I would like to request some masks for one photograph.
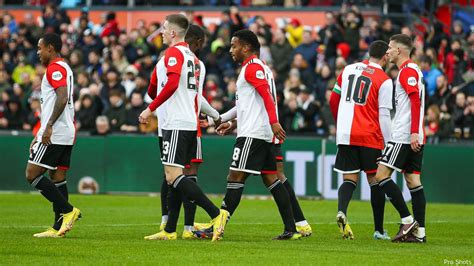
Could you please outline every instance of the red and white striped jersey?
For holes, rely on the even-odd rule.
[[[411,134],[411,123],[413,114],[411,112],[411,104],[409,94],[416,93],[420,98],[420,103],[418,132],[418,140],[420,144],[424,144],[425,138],[423,125],[424,117],[425,87],[422,73],[418,66],[411,60],[407,60],[400,68],[399,74],[396,81],[395,88],[395,115],[392,122],[392,141],[400,143],[410,144]]]
[[[269,84],[272,97],[275,104],[276,115],[278,119],[278,110],[277,97],[277,93],[276,88],[275,81],[272,70],[271,69],[268,65],[264,63],[263,67],[265,71],[265,77]],[[280,144],[283,142],[274,136],[272,142],[275,144]]]
[[[51,143],[59,145],[73,145],[75,138],[74,113],[73,90],[74,79],[72,70],[66,62],[64,62],[62,58],[58,58],[49,64],[43,77],[41,85],[41,96],[40,100],[41,104],[41,126],[37,135],[37,140],[42,142],[42,136],[46,128],[46,126],[52,114],[57,97],[55,90],[62,86],[67,88],[68,101],[62,113],[53,125],[52,130]]]
[[[273,139],[273,134],[264,102],[256,89],[257,86],[268,84],[271,91],[274,86],[273,75],[268,67],[259,59],[255,56],[252,56],[244,62],[236,83],[237,84],[236,101],[238,125],[237,128],[237,137],[249,137],[264,140],[271,143]]]
[[[157,95],[159,94],[167,82],[166,67],[164,63],[164,55],[157,63],[151,77],[150,84],[157,84]],[[162,125],[166,123],[167,116],[167,112],[164,104],[159,106],[155,112],[158,119],[158,136],[162,137]],[[206,71],[204,63],[199,59],[199,87],[198,92],[202,95]],[[199,113],[201,109],[200,101],[199,100],[198,113]]]
[[[166,69],[166,73],[176,73],[180,74],[180,78],[178,88],[168,100],[162,104],[167,116],[172,115],[172,119],[166,118],[161,125],[161,129],[172,130],[197,130],[198,124],[198,116],[199,100],[198,94],[201,94],[200,81],[200,71],[201,69],[199,60],[189,48],[187,43],[183,42],[175,45],[167,49],[164,58],[164,64]]]
[[[379,119],[379,108],[383,107],[388,109],[392,109],[392,101],[393,85],[392,81],[383,70],[381,66],[372,62],[365,61],[348,65],[339,76],[333,91],[341,95],[338,110],[336,138],[337,144],[348,145],[361,146],[378,149],[384,149],[384,140],[380,126]]]

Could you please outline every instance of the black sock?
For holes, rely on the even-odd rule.
[[[220,214],[220,210],[211,202],[196,183],[188,179],[183,175],[177,177],[173,183],[173,187],[177,189],[181,193],[189,198],[189,199],[194,201],[196,205],[197,205],[204,209],[213,220],[216,217]]]
[[[244,183],[234,182],[229,182],[228,180],[227,184],[227,188],[225,196],[221,206],[221,208],[226,210],[229,212],[230,216],[232,216],[238,206],[240,202],[244,187]]]
[[[400,189],[396,183],[389,177],[386,178],[379,182],[379,185],[387,196],[388,196],[390,200],[393,205],[397,210],[398,211],[401,218],[404,218],[411,215],[406,204],[404,200],[403,195]]]
[[[353,181],[349,180],[344,180],[338,190],[338,211],[340,211],[347,215],[347,209],[350,201],[352,197],[353,192],[358,184]]]
[[[371,194],[371,204],[373,213],[374,223],[374,230],[380,232],[382,235],[384,232],[383,226],[384,216],[385,198],[385,194],[383,190],[382,190],[377,182],[370,184]]]
[[[61,213],[68,213],[73,210],[73,206],[70,205],[67,200],[63,197],[58,189],[51,180],[50,180],[43,175],[40,175],[33,180],[31,184],[32,186],[41,191],[42,195],[51,202],[57,205]]]
[[[180,211],[182,200],[182,195],[175,189],[171,186],[169,186],[168,191],[167,199],[168,205],[168,220],[167,222],[164,230],[169,233],[176,232],[176,229]]]
[[[168,205],[167,201],[168,193],[168,185],[166,181],[166,177],[164,175],[163,181],[161,187],[161,193],[160,198],[161,196],[161,202],[162,216],[167,215],[168,215]]]
[[[292,187],[290,183],[287,179],[286,179],[282,182],[286,189],[289,195],[290,200],[294,216],[295,220],[295,222],[299,222],[304,221],[306,220],[299,204],[298,200]]]
[[[196,204],[187,198],[188,197],[183,196],[182,199],[184,211],[184,225],[187,226],[193,226],[194,224],[196,209]],[[185,177],[187,178],[196,183],[197,183],[197,176],[195,175],[190,175]]]
[[[277,205],[282,219],[285,226],[285,231],[296,232],[295,222],[288,192],[279,179],[267,188],[272,194]]]
[[[53,203],[53,210],[55,214],[55,219],[53,227],[55,230],[59,230],[62,224],[62,220],[60,220],[61,216],[61,212],[57,204]],[[67,181],[65,180],[54,184],[62,195],[67,201],[68,199],[68,194]]]
[[[412,207],[415,220],[419,223],[420,227],[425,227],[425,217],[426,201],[423,186],[421,185],[419,186],[409,190],[410,191],[412,199]]]

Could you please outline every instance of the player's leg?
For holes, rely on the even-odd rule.
[[[184,229],[182,237],[184,239],[193,238],[192,232],[194,228],[194,224],[196,209],[196,205],[190,200],[186,197],[182,195],[182,200],[184,211]],[[197,176],[198,170],[200,163],[191,160],[190,165],[183,170],[186,177],[192,181],[197,183]]]
[[[292,208],[295,220],[296,227],[298,232],[305,236],[309,236],[312,234],[312,230],[311,226],[307,222],[294,191],[294,190],[291,184],[287,179],[284,171],[284,167],[283,158],[281,150],[281,145],[275,145],[276,156],[277,176],[279,180],[280,180],[287,190],[289,195],[290,201]]]
[[[382,154],[382,157],[379,164],[375,178],[384,192],[389,198],[393,206],[397,209],[402,221],[399,232],[397,234],[393,239],[394,242],[402,241],[412,232],[418,227],[418,223],[414,220],[409,211],[400,188],[391,178],[393,170],[401,171],[405,166],[407,155],[407,149],[411,149],[410,145],[398,143],[389,142],[386,146]]]
[[[390,240],[390,238],[387,231],[385,230],[383,225],[384,221],[385,196],[385,193],[379,185],[375,177],[375,173],[366,173],[371,192],[371,205],[373,213],[374,225],[374,239],[381,240]]]
[[[167,201],[168,191],[168,185],[166,181],[166,176],[163,171],[163,180],[161,185],[160,194],[161,201],[162,219],[160,227],[160,231],[162,231],[166,225],[166,224],[168,220],[168,205]],[[158,139],[159,148],[161,157],[163,154],[163,149],[162,144],[163,146],[163,140],[162,136],[159,136]],[[162,134],[160,130],[158,134]]]
[[[49,175],[51,179],[60,192],[63,197],[68,201],[69,200],[68,193],[67,182],[65,178],[66,177],[67,169],[63,168],[59,168],[56,170],[49,170]],[[57,232],[60,228],[62,224],[62,214],[59,207],[57,204],[53,203],[53,210],[55,215],[53,229],[57,230]]]
[[[278,208],[279,212],[284,224],[284,232],[273,239],[276,240],[295,240],[301,238],[302,236],[296,229],[295,220],[290,200],[289,192],[277,176],[278,172],[277,169],[276,160],[277,150],[275,144],[259,141],[260,145],[255,153],[255,159],[262,161],[260,168],[263,182],[272,195]]]
[[[343,239],[353,239],[354,236],[347,218],[347,209],[359,179],[359,173],[361,170],[359,150],[360,147],[347,145],[338,145],[338,149],[335,162],[334,171],[343,174],[343,182],[338,190],[338,212],[336,216],[336,220],[339,228],[342,235]]]
[[[172,210],[176,212],[177,202],[181,200],[181,194],[194,201],[199,206],[204,209],[213,220],[214,230],[213,241],[218,240],[223,232],[227,220],[228,212],[224,210],[220,210],[213,204],[196,183],[185,177],[183,171],[184,167],[190,160],[190,150],[196,141],[196,131],[163,130],[163,152],[162,161],[164,165],[167,182],[172,187],[169,187],[175,201],[174,203],[168,202],[170,210],[170,216],[167,225],[170,223]]]
[[[26,169],[26,178],[31,185],[40,191],[42,195],[50,201],[63,215],[63,223],[57,233],[61,236],[71,229],[74,223],[80,216],[80,211],[72,206],[64,197],[59,190],[51,180],[44,176],[47,169],[56,170],[58,166],[69,166],[70,156],[71,156],[72,146],[50,144],[49,146],[38,142],[33,145],[29,160]]]
[[[387,233],[384,229],[383,223],[384,219],[385,197],[385,193],[380,187],[375,177],[377,170],[377,160],[382,156],[382,151],[378,149],[371,148],[365,147],[361,147],[360,150],[361,168],[366,174],[368,183],[370,187],[371,193],[371,205],[373,213],[374,225],[374,239],[385,240],[391,240]]]
[[[234,213],[240,203],[244,188],[245,182],[250,173],[236,170],[229,170],[229,173],[227,177],[227,184],[226,193],[222,202],[221,209],[227,210],[229,213],[229,219]]]
[[[409,162],[406,168],[406,172],[404,176],[408,187],[410,191],[412,199],[412,209],[415,220],[419,223],[419,228],[413,232],[413,236],[412,241],[422,243],[426,243],[425,222],[426,204],[426,200],[422,183],[421,182],[421,169],[422,164],[423,148],[420,152],[416,153],[412,152]]]
[[[184,173],[187,178],[197,183],[198,171],[200,164],[203,162],[202,157],[202,152],[201,137],[197,137],[195,144],[190,150],[192,152],[191,157],[190,164],[184,169]],[[183,201],[184,215],[184,225],[183,238],[193,238],[192,230],[194,230],[194,224],[196,209],[196,204],[187,198],[183,196],[182,201]],[[209,225],[202,224],[203,227],[208,227]]]

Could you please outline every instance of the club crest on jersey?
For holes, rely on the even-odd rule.
[[[265,76],[264,75],[263,71],[259,70],[257,71],[256,72],[256,78],[259,79],[264,79]]]
[[[173,66],[177,64],[177,59],[174,57],[170,57],[168,61],[168,65],[171,66]]]
[[[414,86],[417,84],[417,81],[415,77],[409,77],[407,83],[409,84],[407,85]]]
[[[60,71],[56,71],[52,73],[52,79],[57,81],[61,80],[63,76]]]

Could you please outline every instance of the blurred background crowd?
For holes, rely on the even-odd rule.
[[[442,140],[454,141],[474,138],[474,28],[455,20],[447,33],[442,24],[434,20],[423,33],[394,19],[366,17],[362,15],[357,5],[344,3],[338,11],[325,13],[325,25],[304,25],[296,18],[283,18],[272,24],[263,16],[250,16],[233,6],[222,12],[220,20],[215,27],[207,29],[206,45],[198,56],[206,64],[207,74],[204,90],[204,95],[211,105],[222,114],[234,105],[236,88],[236,79],[239,69],[228,53],[231,36],[237,30],[248,28],[258,35],[261,45],[260,56],[274,71],[278,95],[279,118],[288,135],[334,136],[336,129],[327,103],[336,78],[346,65],[367,57],[367,47],[374,40],[388,40],[392,34],[403,33],[412,36],[415,46],[412,57],[420,66],[424,74],[426,86],[426,134],[431,142]],[[156,134],[156,122],[145,126],[138,124],[138,115],[146,106],[146,95],[149,79],[155,65],[165,49],[159,31],[161,21],[150,23],[141,20],[127,32],[124,25],[120,25],[114,12],[104,12],[100,23],[94,23],[89,17],[89,8],[82,8],[79,18],[71,19],[66,10],[50,1],[32,0],[28,4],[44,6],[42,14],[39,18],[27,12],[21,23],[17,23],[16,18],[4,9],[0,23],[0,130],[26,130],[34,132],[39,129],[40,103],[40,87],[45,68],[39,62],[36,52],[37,40],[46,32],[57,32],[63,40],[62,56],[74,70],[74,90],[77,131],[93,135],[103,135],[114,133]],[[227,1],[213,0],[175,1],[169,0],[170,4],[220,4]],[[204,27],[203,18],[198,12],[189,11],[185,13],[191,22]],[[395,65],[387,65],[386,72],[395,80],[399,71]],[[119,0],[92,0],[93,4],[127,4]],[[310,5],[312,1],[281,1],[283,5],[293,2],[297,5]],[[137,4],[154,4],[149,1],[137,1]],[[241,0],[237,4],[242,5],[254,2]],[[213,129],[206,129],[207,133],[213,134]],[[69,1],[75,5],[82,1]]]

